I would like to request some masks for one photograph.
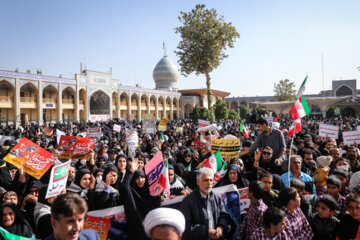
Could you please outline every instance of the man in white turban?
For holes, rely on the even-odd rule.
[[[144,223],[145,233],[153,239],[160,240],[180,240],[183,232],[185,228],[185,219],[182,213],[176,209],[168,208],[156,208],[148,213],[145,218]]]

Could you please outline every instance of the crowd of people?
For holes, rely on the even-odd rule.
[[[94,127],[102,129],[102,137],[96,139],[94,148],[90,151],[88,159],[73,159],[69,170],[66,187],[61,195],[45,199],[50,176],[50,170],[38,181],[3,159],[24,136],[52,154],[59,157],[56,131],[50,135],[42,132],[44,126],[33,124],[18,127],[6,125],[0,126],[0,136],[13,136],[13,140],[6,140],[0,148],[0,227],[11,233],[25,237],[35,237],[39,239],[77,239],[88,234],[88,239],[98,239],[91,233],[82,231],[86,211],[99,210],[123,205],[125,210],[127,239],[249,239],[253,240],[274,239],[360,239],[360,143],[344,144],[342,132],[360,130],[360,120],[353,117],[339,117],[326,118],[306,117],[302,119],[302,130],[292,138],[287,135],[293,121],[282,115],[279,120],[280,128],[274,128],[265,117],[259,117],[254,123],[246,122],[248,139],[240,130],[240,122],[227,120],[213,123],[214,127],[200,132],[197,122],[189,119],[168,120],[167,130],[148,134],[141,121],[76,122],[47,124],[48,128],[62,131],[69,136],[76,136]],[[227,162],[227,173],[214,185],[214,171],[203,163],[211,156],[211,138],[240,138],[239,156],[234,158],[224,157],[223,161]],[[170,195],[165,191],[157,196],[151,196],[149,189],[149,183],[143,167],[160,151],[164,160],[168,162],[168,174],[170,185]],[[229,214],[221,197],[212,192],[213,188],[234,184],[238,189],[247,187],[250,205],[245,214],[234,217]],[[339,135],[337,139],[319,136],[319,123],[339,126]],[[138,146],[133,154],[129,154],[127,136],[130,131],[138,134]],[[172,199],[183,195],[185,199],[171,210],[160,206],[166,198]],[[112,130],[115,123],[121,126],[121,132]],[[69,218],[67,228],[59,223]],[[63,213],[62,208],[71,209]],[[62,163],[67,160],[58,158]]]

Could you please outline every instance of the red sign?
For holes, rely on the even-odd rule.
[[[93,149],[94,145],[94,143],[91,138],[86,138],[71,136],[66,136],[62,135],[57,149],[59,152],[58,158],[69,159],[88,159],[90,158],[89,153],[90,153],[90,149]]]
[[[106,240],[107,238],[109,228],[111,223],[111,219],[109,218],[105,218],[90,216],[88,215],[86,219],[86,221],[84,225],[84,229],[92,229],[96,231],[98,235],[101,240]]]

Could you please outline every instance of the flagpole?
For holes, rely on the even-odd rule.
[[[296,127],[294,127],[294,130],[292,139],[290,147],[289,155],[288,164],[288,187],[290,187],[290,166],[291,158],[293,143],[293,141],[295,137],[295,133]]]

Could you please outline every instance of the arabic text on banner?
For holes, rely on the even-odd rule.
[[[66,186],[67,182],[69,168],[71,161],[70,159],[69,161],[65,162],[65,163],[54,166],[51,171],[50,179],[45,199],[52,197],[60,195],[63,190]]]
[[[86,221],[84,224],[84,229],[92,229],[96,231],[98,235],[101,240],[106,240],[111,223],[111,219],[107,218],[97,217],[91,216],[87,216]]]
[[[210,125],[210,122],[208,121],[199,119],[198,122],[198,127],[200,128],[205,127]]]
[[[101,138],[102,136],[101,128],[89,128],[87,132],[87,137],[92,138]]]
[[[159,184],[160,175],[164,166],[162,152],[158,152],[145,166],[145,172],[148,179],[149,187],[150,192],[152,196],[156,196],[159,195],[164,188]]]
[[[162,126],[166,126],[167,122],[168,122],[168,118],[164,117],[160,120],[159,125],[160,126],[161,125]]]
[[[339,126],[330,125],[324,124],[319,124],[319,136],[324,137],[330,137],[336,139],[338,139],[339,130]]]
[[[223,157],[228,157],[232,158],[237,157],[239,156],[240,144],[240,139],[211,139],[211,154],[213,154],[218,150],[220,150],[222,158]]]
[[[13,165],[19,168],[23,167],[24,172],[36,178],[36,179],[40,179],[43,175],[54,163],[55,159],[53,155],[49,152],[34,143],[28,139],[24,137],[6,156],[4,160]]]
[[[360,130],[356,130],[358,131],[351,131],[343,132],[343,136],[344,144],[347,145],[352,145],[355,141],[358,144],[360,144]]]
[[[90,149],[93,149],[94,145],[94,141],[90,138],[86,138],[71,136],[61,136],[60,142],[57,149],[59,152],[58,158],[69,159],[90,159]]]

